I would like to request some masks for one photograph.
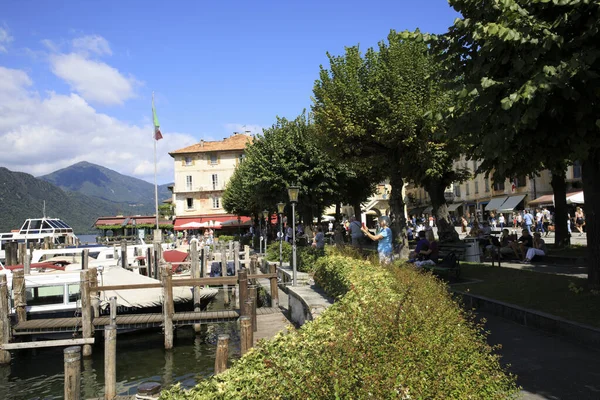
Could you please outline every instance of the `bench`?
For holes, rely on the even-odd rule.
[[[425,269],[430,270],[436,273],[440,273],[457,278],[460,276],[460,261],[465,261],[466,245],[464,242],[442,242],[438,244],[439,260],[436,265],[427,265],[422,267]],[[440,264],[449,253],[454,253],[456,256],[456,264],[453,266],[445,266]]]

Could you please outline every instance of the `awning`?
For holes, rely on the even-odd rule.
[[[448,211],[451,212],[456,211],[461,205],[462,207],[462,203],[455,203],[453,204],[449,204],[448,207]]]
[[[496,210],[499,212],[512,212],[521,202],[525,197],[525,195],[515,195],[517,196],[512,196],[507,199],[501,206],[501,207]]]
[[[508,198],[507,196],[502,196],[500,197],[492,198],[485,208],[486,211],[499,210]]]
[[[432,210],[432,206],[428,206],[430,207],[425,208],[422,213],[427,214],[431,214]]]
[[[228,227],[247,226],[252,225],[252,221],[250,217],[241,217],[238,221],[237,217],[236,219],[232,219],[225,221],[224,220],[221,224],[222,227],[230,226]]]
[[[537,198],[528,203],[528,206],[535,206],[550,205],[554,205],[554,196],[551,194],[547,194],[549,195],[544,195]]]
[[[585,204],[584,201],[584,195],[583,191],[578,192],[572,193],[567,195],[567,204]]]
[[[191,223],[195,223],[200,225],[202,224],[201,219],[202,218],[176,218],[174,226],[174,230],[176,230],[199,229],[197,228],[192,228],[183,226]]]

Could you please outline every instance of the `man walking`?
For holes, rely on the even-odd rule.
[[[355,247],[360,248],[362,251],[362,243],[363,233],[361,229],[361,225],[356,219],[353,215],[350,219],[349,229],[350,233],[352,246]]]
[[[532,231],[531,228],[533,224],[533,217],[530,213],[529,210],[526,210],[524,215],[523,217],[523,221],[527,230],[531,235]]]

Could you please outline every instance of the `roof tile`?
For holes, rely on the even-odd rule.
[[[251,136],[243,134],[235,134],[221,141],[202,141],[191,146],[190,146],[168,153],[172,156],[178,154],[201,153],[220,151],[241,150],[245,149],[248,142],[252,142],[254,138]]]

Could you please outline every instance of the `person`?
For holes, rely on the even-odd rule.
[[[572,233],[571,224],[571,219],[572,219],[569,213],[567,215],[567,226],[569,237]]]
[[[536,232],[545,233],[543,224],[544,216],[541,210],[542,209],[536,209],[535,219],[536,223],[536,227],[535,230]]]
[[[505,218],[503,214],[501,212],[498,217],[498,224],[499,224],[501,229],[504,229],[505,222]]]
[[[378,251],[379,259],[380,263],[384,264],[388,264],[392,262],[393,258],[392,236],[392,232],[389,226],[390,221],[388,216],[383,216],[379,218],[379,224],[380,228],[376,235],[371,234],[366,227],[362,227],[361,229],[364,234],[372,240],[378,242]]]
[[[329,221],[328,226],[328,230],[331,234],[333,231],[334,226],[333,221]]]
[[[514,253],[518,259],[523,260],[525,257],[527,250],[533,246],[533,239],[530,233],[527,229],[522,229],[522,235],[516,242],[512,242],[510,245]]]
[[[516,223],[515,227],[521,228],[523,224],[523,217],[521,213],[522,212],[516,212]]]
[[[418,232],[418,240],[414,251],[409,254],[409,262],[413,262],[417,260],[422,251],[428,251],[430,244],[427,238],[427,232],[434,233],[431,231],[427,231],[423,230]]]
[[[356,220],[356,219],[353,215],[350,219],[349,230],[351,238],[351,243],[353,247],[359,247],[362,251],[362,241],[363,235],[360,222]]]
[[[192,235],[190,242],[189,243],[191,248],[192,243],[196,243],[196,247],[198,250],[199,246],[199,241],[197,237],[195,236],[197,235]]]
[[[414,239],[414,237],[413,226],[409,223],[407,227],[407,238],[409,241],[413,241]]]
[[[528,263],[532,261],[533,257],[538,256],[546,256],[546,248],[545,241],[541,237],[541,232],[536,232],[533,236],[532,247],[528,248],[525,256],[524,262]]]
[[[533,224],[533,217],[530,213],[529,210],[526,210],[524,215],[523,218],[523,222],[525,226],[525,228],[529,231],[530,235],[532,233],[532,229],[531,228]]]
[[[462,233],[466,233],[467,232],[467,228],[468,222],[464,215],[463,217],[462,215],[461,220],[461,229]]]
[[[289,225],[288,224],[285,230],[285,241],[291,244],[292,244],[293,236],[293,230],[291,226]]]
[[[314,247],[318,250],[323,250],[325,245],[325,236],[323,232],[323,229],[320,225],[317,229],[317,233],[314,238],[313,241],[313,247]]]
[[[583,211],[581,207],[577,207],[575,213],[575,226],[579,233],[580,233],[580,237],[584,232],[583,228],[585,225],[585,217]]]
[[[425,238],[428,242],[428,246],[424,246],[417,255],[417,259],[414,262],[415,266],[420,268],[426,265],[435,265],[439,258],[439,247],[432,230],[428,230],[426,233]]]

